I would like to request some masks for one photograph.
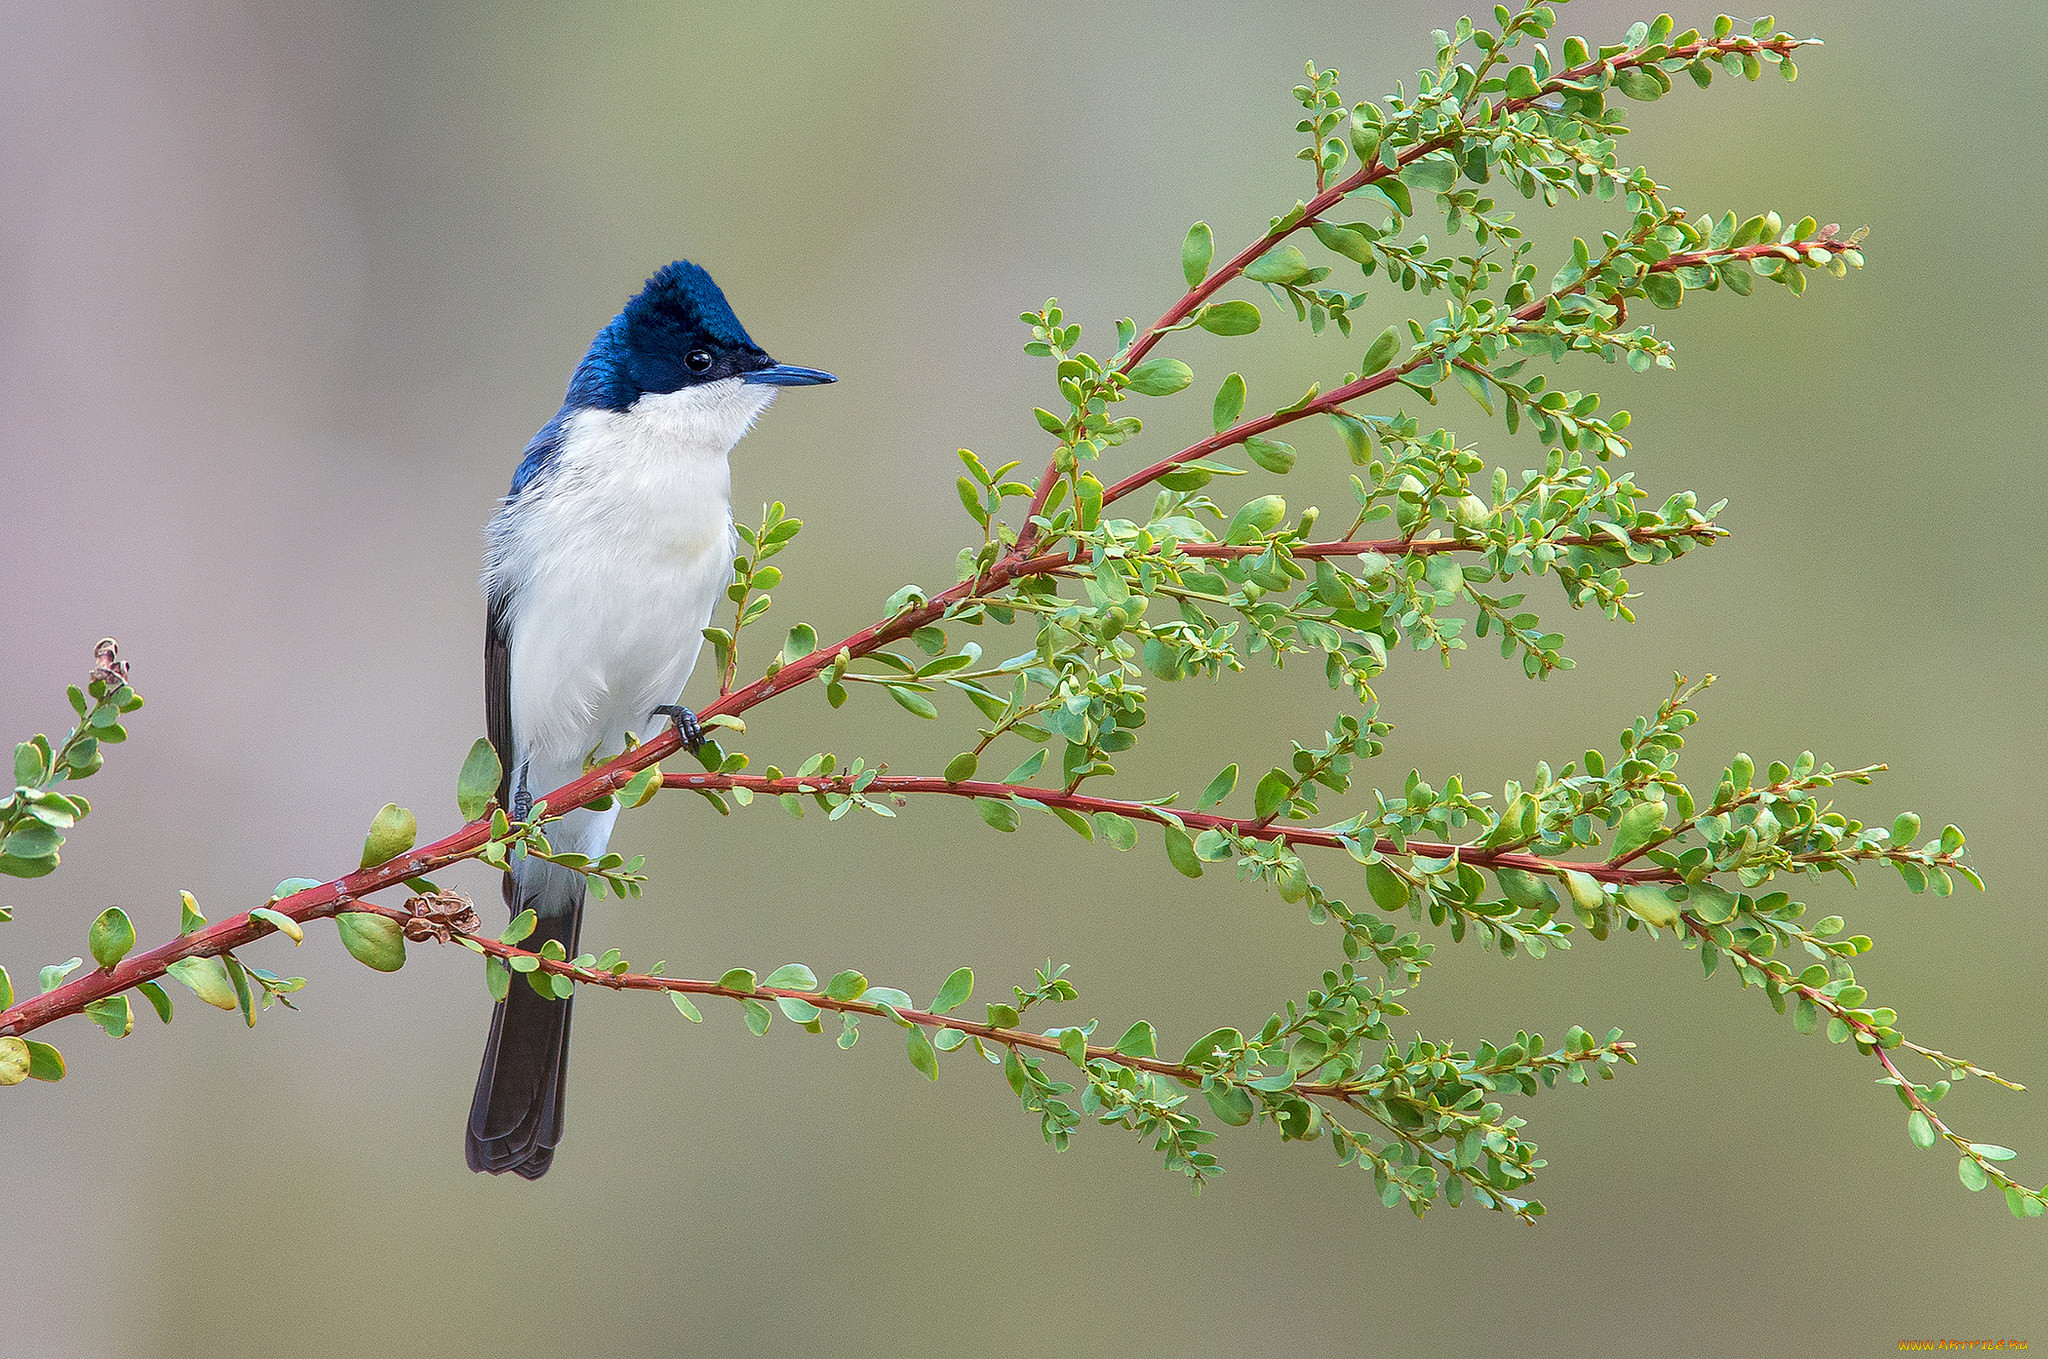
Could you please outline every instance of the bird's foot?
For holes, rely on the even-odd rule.
[[[687,707],[678,704],[659,706],[652,710],[652,716],[664,716],[671,719],[684,747],[694,755],[705,742],[704,732],[697,718]]]

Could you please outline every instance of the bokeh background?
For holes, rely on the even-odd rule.
[[[945,583],[966,528],[951,487],[956,446],[1038,465],[1046,371],[1023,358],[1014,314],[1054,293],[1099,336],[1174,299],[1185,224],[1203,216],[1230,250],[1303,192],[1288,89],[1312,55],[1361,99],[1406,80],[1454,9],[1418,4],[826,5],[77,3],[0,11],[0,734],[50,728],[102,632],[119,636],[150,704],[88,792],[98,807],[51,880],[5,884],[0,950],[21,987],[118,902],[151,940],[174,931],[181,886],[217,917],[257,902],[280,877],[340,872],[380,802],[413,805],[430,836],[454,827],[453,773],[480,727],[478,529],[591,334],[654,266],[685,254],[713,268],[756,336],[781,359],[834,369],[842,385],[787,396],[734,458],[741,506],[781,497],[807,520],[773,617],[843,633],[904,580]],[[1536,962],[1447,947],[1413,1003],[1422,1027],[1462,1038],[1621,1024],[1641,1043],[1641,1068],[1521,1107],[1550,1160],[1539,1229],[1474,1212],[1390,1213],[1324,1149],[1227,1135],[1225,1176],[1197,1200],[1129,1135],[1091,1128],[1055,1157],[996,1077],[957,1057],[928,1085],[880,1025],[849,1055],[782,1025],[755,1041],[725,1009],[690,1027],[657,999],[589,997],[580,1006],[569,1142],[542,1184],[469,1176],[458,1147],[488,1006],[470,959],[423,948],[398,976],[368,974],[322,930],[251,956],[311,977],[301,1008],[250,1030],[194,1002],[118,1044],[67,1020],[68,1081],[6,1092],[2,1355],[741,1354],[802,1347],[853,1356],[1131,1353],[1878,1354],[1916,1337],[2048,1339],[2043,1230],[1959,1189],[1947,1155],[1916,1151],[1870,1063],[1806,1037],[1689,954],[1633,936]],[[1829,38],[1801,74],[1639,106],[1628,150],[1688,204],[1870,225],[1869,269],[1806,296],[1702,297],[1659,324],[1681,347],[1676,374],[1577,371],[1635,413],[1639,480],[1730,499],[1731,543],[1649,574],[1635,627],[1566,615],[1578,669],[1537,686],[1492,653],[1400,658],[1381,690],[1398,730],[1375,781],[1397,787],[1411,765],[1491,786],[1599,743],[1664,694],[1672,671],[1719,673],[1693,744],[1700,784],[1734,751],[1892,763],[1891,777],[1842,801],[1871,820],[1905,807],[1966,826],[1990,891],[1938,902],[1871,872],[1864,893],[1814,892],[1880,941],[1858,972],[1919,1037],[2048,1088],[2037,877],[2044,756],[2039,343],[2044,17],[2038,5],[1798,3],[1782,22]],[[655,874],[644,901],[595,906],[587,940],[699,975],[796,959],[928,993],[960,962],[995,996],[1050,955],[1075,964],[1080,1016],[1153,1019],[1170,1041],[1265,1015],[1337,957],[1335,936],[1225,872],[1185,883],[1157,855],[1089,849],[1048,819],[996,837],[964,805],[795,825],[766,807],[724,822],[680,796],[627,820],[617,840]],[[1255,767],[1328,721],[1334,697],[1306,667],[1163,693],[1133,786],[1194,787],[1231,758]],[[786,765],[823,746],[919,770],[958,749],[964,705],[941,732],[866,694],[836,715],[808,693],[754,712],[748,749]],[[1356,363],[1356,347],[1275,323],[1253,340],[1176,339],[1208,390],[1232,366],[1270,403]],[[2048,1104],[1979,1086],[1944,1106],[1974,1136],[2022,1147],[2021,1174],[2048,1179]],[[1287,495],[1344,504],[1341,458],[1317,436]],[[1583,0],[1562,28],[1609,37],[1648,11]],[[1207,419],[1202,395],[1146,411],[1161,444]],[[1518,468],[1533,454],[1494,426],[1480,442]],[[1376,289],[1369,336],[1404,300]]]

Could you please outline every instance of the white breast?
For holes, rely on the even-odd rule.
[[[729,380],[642,399],[625,413],[588,410],[573,415],[554,464],[495,517],[490,528],[485,588],[509,599],[511,710],[517,761],[529,764],[528,789],[541,793],[573,778],[593,749],[616,751],[628,729],[646,736],[659,728],[650,709],[677,701],[702,645],[702,635],[730,577],[733,548],[728,452],[773,398],[773,389]]]

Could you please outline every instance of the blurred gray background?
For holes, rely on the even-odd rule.
[[[1179,294],[1178,240],[1202,216],[1230,251],[1304,191],[1288,88],[1312,55],[1361,99],[1407,80],[1455,9],[1426,5],[847,6],[251,4],[9,6],[0,16],[0,735],[55,727],[101,633],[119,636],[149,704],[88,794],[97,805],[51,880],[0,885],[19,915],[0,940],[19,987],[119,902],[149,942],[174,932],[181,886],[216,917],[256,904],[279,878],[344,870],[380,802],[414,806],[429,836],[454,827],[454,771],[480,728],[478,530],[591,334],[654,266],[683,255],[709,265],[770,351],[844,379],[785,399],[734,458],[741,507],[780,497],[807,520],[772,618],[842,635],[904,581],[944,584],[968,528],[951,491],[956,446],[1038,465],[1047,372],[1021,356],[1016,312],[1056,293],[1104,347],[1115,316],[1153,317]],[[539,1185],[468,1175],[458,1146],[488,1007],[471,958],[424,947],[392,978],[353,965],[324,927],[250,957],[312,978],[300,1008],[249,1030],[194,1002],[116,1045],[77,1019],[55,1027],[71,1077],[4,1092],[9,1178],[0,1353],[62,1356],[832,1352],[852,1356],[1182,1353],[1877,1354],[1915,1337],[2047,1339],[2042,1228],[1958,1187],[1948,1155],[1915,1151],[1872,1065],[1792,1027],[1674,946],[1631,937],[1534,962],[1445,946],[1413,1005],[1421,1028],[1461,1039],[1623,1025],[1645,1060],[1617,1081],[1521,1105],[1550,1161],[1539,1229],[1476,1212],[1391,1213],[1325,1149],[1226,1135],[1227,1174],[1198,1200],[1129,1135],[1091,1128],[1055,1157],[997,1077],[957,1057],[928,1085],[884,1025],[848,1054],[782,1025],[756,1041],[726,1009],[691,1027],[652,997],[581,1002],[569,1142]],[[1574,615],[1540,590],[1580,667],[1539,687],[1490,652],[1400,658],[1381,688],[1397,735],[1371,781],[1394,788],[1412,765],[1488,787],[1601,744],[1685,673],[1719,672],[1693,743],[1696,785],[1735,750],[1893,765],[1880,787],[1843,794],[1853,814],[1963,823],[1992,890],[1936,902],[1881,874],[1812,896],[1880,941],[1858,972],[1915,1034],[2048,1090],[2035,871],[2043,779],[2040,348],[2015,314],[2038,314],[2045,29],[2039,6],[1799,3],[1780,21],[1829,39],[1801,75],[1636,106],[1625,160],[1649,164],[1683,204],[1870,225],[1869,269],[1806,296],[1704,297],[1658,323],[1679,345],[1678,373],[1573,372],[1637,415],[1630,467],[1647,487],[1729,497],[1733,542],[1652,574],[1634,627]],[[1056,955],[1110,1033],[1148,1016],[1172,1044],[1222,1022],[1256,1023],[1338,956],[1335,934],[1222,871],[1188,884],[1147,849],[1122,859],[1041,819],[999,838],[960,805],[796,825],[766,807],[724,822],[679,796],[625,821],[615,843],[650,856],[646,898],[595,907],[586,940],[697,975],[797,959],[928,994],[962,962],[991,997]],[[1197,787],[1228,759],[1260,768],[1336,710],[1318,672],[1300,667],[1163,693],[1132,788]],[[750,714],[756,763],[830,748],[920,771],[959,748],[964,705],[940,732],[866,693],[836,716],[808,692]],[[1250,342],[1177,337],[1206,391],[1237,366],[1268,405],[1356,364],[1358,347],[1276,324]],[[2048,1099],[1974,1087],[1943,1107],[1971,1135],[2022,1147],[2021,1176],[2048,1179]],[[1313,435],[1288,497],[1346,504],[1340,455]],[[1515,468],[1535,455],[1453,397],[1445,413]],[[1561,28],[1609,38],[1649,11],[1584,0]],[[1160,445],[1207,420],[1201,397],[1147,410]],[[1367,336],[1402,302],[1376,287]]]

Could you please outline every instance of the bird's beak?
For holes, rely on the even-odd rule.
[[[836,377],[830,373],[815,369],[783,364],[772,365],[743,374],[740,379],[746,383],[776,386],[795,386],[824,384],[836,382]]]

